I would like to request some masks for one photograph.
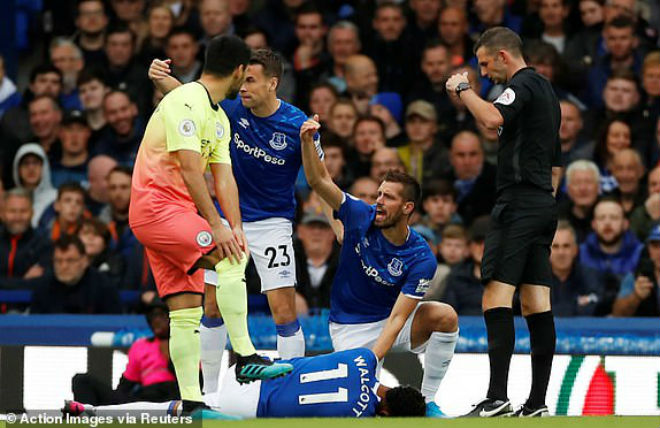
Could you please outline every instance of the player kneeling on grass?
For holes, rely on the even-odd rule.
[[[205,404],[215,411],[212,416],[219,418],[304,417],[362,417],[385,416],[424,416],[426,409],[424,398],[420,392],[409,386],[390,388],[380,385],[376,376],[378,361],[375,354],[366,347],[323,355],[287,360],[294,367],[289,376],[264,382],[260,381],[249,384],[241,384],[237,382],[234,370],[228,370],[218,391],[204,396]],[[94,406],[66,400],[63,413],[73,415],[118,416],[130,414],[140,418],[143,412],[154,416],[180,416],[182,407],[180,400],[158,403],[139,402],[110,406]],[[205,410],[200,410],[201,417],[206,418]]]
[[[337,274],[333,282],[330,305],[330,333],[335,351],[363,347],[370,347],[380,361],[392,348],[417,353],[425,353],[424,373],[421,390],[427,404],[427,416],[438,417],[444,416],[434,400],[437,391],[451,361],[458,338],[458,321],[456,313],[450,305],[434,302],[420,302],[428,289],[437,267],[437,262],[424,238],[408,226],[409,218],[413,213],[421,192],[419,185],[414,178],[404,173],[389,171],[380,185],[376,205],[369,205],[340,190],[332,180],[326,168],[316,153],[313,137],[319,129],[318,115],[304,123],[301,128],[303,163],[308,183],[334,211],[336,216],[343,224],[343,242]]]

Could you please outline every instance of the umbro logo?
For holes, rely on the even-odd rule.
[[[238,122],[239,125],[245,129],[250,125],[248,120],[245,118],[241,118]]]

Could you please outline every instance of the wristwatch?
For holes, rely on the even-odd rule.
[[[461,82],[456,86],[455,91],[456,95],[460,98],[460,93],[466,90],[471,89],[471,85],[469,83],[465,82]]]

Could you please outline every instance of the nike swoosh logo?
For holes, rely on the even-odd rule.
[[[482,417],[490,417],[497,414],[498,413],[507,405],[505,404],[501,406],[494,409],[490,411],[485,411],[487,410],[483,409],[479,412],[479,416]]]

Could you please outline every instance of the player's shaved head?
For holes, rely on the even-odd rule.
[[[208,44],[205,55],[205,60],[204,73],[213,75],[219,77],[226,77],[232,74],[241,65],[246,67],[251,57],[251,50],[240,37],[232,36],[228,36],[223,35],[213,37]]]

